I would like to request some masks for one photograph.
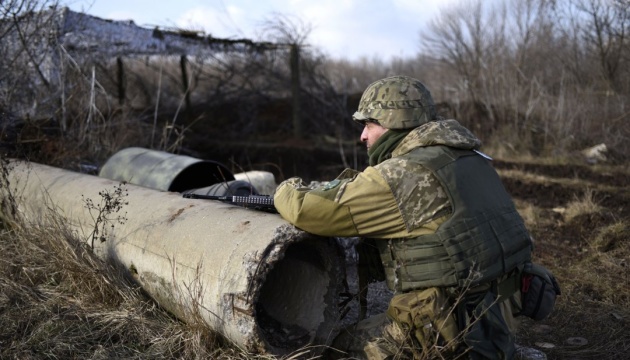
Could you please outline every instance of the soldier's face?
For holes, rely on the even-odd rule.
[[[366,122],[363,130],[361,134],[360,140],[366,144],[368,151],[372,145],[388,130],[380,125],[373,122]]]

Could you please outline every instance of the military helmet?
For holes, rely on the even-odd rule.
[[[376,120],[382,126],[388,129],[411,129],[436,119],[436,111],[434,102],[428,89],[419,80],[406,76],[392,76],[374,82],[367,87],[362,96],[359,104],[358,111],[353,114],[353,119],[361,124],[371,120]]]

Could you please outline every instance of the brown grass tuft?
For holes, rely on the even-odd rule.
[[[569,222],[573,219],[581,215],[588,214],[598,213],[604,210],[594,199],[594,193],[592,189],[586,189],[586,190],[581,198],[575,196],[573,201],[569,202],[566,207],[565,211],[563,213],[565,221]]]
[[[5,221],[0,224],[0,251],[3,255],[0,261],[0,358],[84,358],[99,359],[122,358],[145,359],[185,359],[204,358],[227,359],[248,359],[254,356],[230,345],[201,322],[184,324],[159,307],[115,266],[96,257],[87,243],[77,240],[64,226],[64,219],[55,214],[49,214],[51,226],[42,226],[18,222],[10,228]]]

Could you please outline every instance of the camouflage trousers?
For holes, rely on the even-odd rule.
[[[469,356],[462,353],[467,351],[466,346],[462,346],[455,352],[438,347],[429,348],[429,353],[423,352],[423,348],[414,335],[414,329],[405,329],[398,323],[393,321],[385,314],[380,314],[364,320],[356,324],[343,329],[333,343],[332,347],[339,350],[333,352],[329,358],[338,359],[361,359],[378,360],[411,359],[452,358],[466,358]],[[496,304],[498,315],[504,319],[503,323],[506,327],[506,331],[513,334],[518,326],[518,322],[514,319],[509,301],[503,301]],[[480,358],[472,352],[470,358]]]
[[[336,359],[367,359],[374,360],[397,359],[413,359],[413,343],[405,335],[399,325],[389,319],[385,313],[383,313],[364,320],[354,325],[344,328],[334,342],[332,347],[338,350],[329,357]]]

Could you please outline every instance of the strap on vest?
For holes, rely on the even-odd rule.
[[[453,148],[449,148],[449,152],[441,152],[435,156],[427,159],[426,164],[434,171],[438,170],[461,157],[468,156],[472,156],[477,155],[470,150],[457,149]],[[436,147],[435,151],[439,151],[439,147]]]

